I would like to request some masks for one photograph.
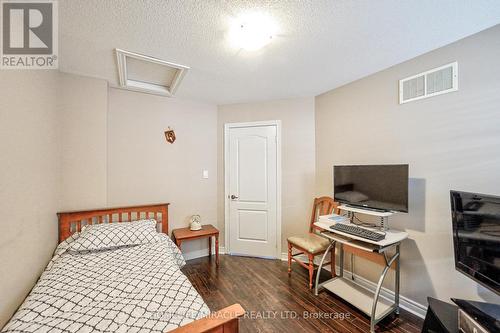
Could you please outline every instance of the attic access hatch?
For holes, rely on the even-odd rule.
[[[123,88],[136,91],[161,95],[172,97],[174,95],[189,67],[177,64],[140,54],[134,53],[116,48],[117,63],[119,76],[119,85]]]

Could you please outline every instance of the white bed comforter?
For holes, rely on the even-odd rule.
[[[166,332],[209,314],[209,310],[203,300],[180,269],[185,263],[178,247],[163,233],[157,242],[153,243],[98,252],[72,253],[66,249],[74,238],[70,238],[59,245],[52,260],[27,298],[2,332]]]

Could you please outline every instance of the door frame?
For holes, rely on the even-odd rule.
[[[231,253],[230,247],[229,234],[230,222],[229,218],[230,214],[229,209],[229,166],[229,130],[235,128],[242,128],[268,126],[275,126],[276,128],[277,167],[276,180],[277,184],[276,189],[276,225],[276,249],[274,258],[279,259],[281,258],[282,232],[282,194],[281,190],[282,184],[282,176],[281,133],[281,120],[271,120],[267,121],[259,121],[235,123],[225,123],[224,126],[224,204],[224,214],[225,224],[224,235],[225,243],[225,253]]]

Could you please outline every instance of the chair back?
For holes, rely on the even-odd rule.
[[[333,198],[326,196],[322,196],[324,197],[315,198],[313,206],[312,214],[310,224],[309,232],[312,232],[315,228],[314,223],[318,221],[320,215],[324,215],[333,214],[331,213],[339,214],[338,204]]]

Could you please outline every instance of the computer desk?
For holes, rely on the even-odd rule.
[[[400,271],[400,243],[408,237],[408,233],[391,229],[385,230],[386,234],[386,238],[377,242],[366,239],[331,229],[329,227],[336,223],[328,219],[331,215],[319,216],[319,221],[314,224],[319,233],[319,235],[329,240],[330,244],[321,259],[316,276],[315,287],[315,295],[318,295],[318,291],[322,288],[326,289],[340,297],[370,317],[370,332],[374,333],[376,324],[389,315],[394,312],[399,315]],[[376,262],[384,267],[379,278],[375,292],[370,291],[348,279],[344,277],[344,250],[346,249],[354,255],[364,257]],[[340,258],[339,269],[339,275],[319,284],[319,273],[327,255],[331,248],[336,246],[337,242],[339,245],[339,254]],[[380,294],[384,279],[392,266],[395,271],[395,285],[394,292],[395,296],[393,302],[380,298]],[[396,249],[393,255],[388,254],[389,249]]]

